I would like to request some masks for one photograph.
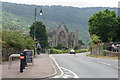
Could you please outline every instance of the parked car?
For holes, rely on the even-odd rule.
[[[77,54],[74,52],[76,51],[72,49],[71,51],[70,49],[70,54]]]
[[[112,51],[118,51],[120,48],[120,43],[111,43],[109,47],[109,50]]]

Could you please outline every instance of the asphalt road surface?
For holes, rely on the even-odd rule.
[[[53,54],[52,56],[55,60],[59,66],[62,72],[62,75],[60,76],[56,76],[59,78],[118,78],[118,71],[120,68],[118,66],[118,60],[103,59],[90,57],[89,57],[85,55],[90,53],[88,52],[84,52],[86,53],[80,53],[75,55],[73,54]]]

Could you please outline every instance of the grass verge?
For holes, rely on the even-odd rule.
[[[95,55],[89,54],[86,56],[92,57],[104,59],[114,59],[115,60],[120,59],[120,58],[116,57],[104,56],[96,55],[98,56]]]

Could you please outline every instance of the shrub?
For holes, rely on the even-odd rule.
[[[89,50],[82,49],[80,50],[75,50],[76,54],[77,53],[87,52]]]
[[[105,56],[111,51],[108,50],[103,50],[103,55]]]
[[[78,50],[79,48],[80,47],[76,46],[75,45],[74,50]]]
[[[15,55],[15,53],[19,53],[26,48],[27,49],[34,49],[32,48],[36,46],[35,45],[34,40],[30,37],[29,36],[29,35],[21,31],[15,30],[9,30],[3,29],[5,30],[0,31],[2,34],[2,42],[1,40],[2,46],[2,53],[3,57],[8,58],[8,56],[14,53]]]
[[[59,44],[53,48],[63,50],[68,50],[68,48],[61,44]]]
[[[69,50],[62,50],[63,53],[69,53],[71,51]]]
[[[55,54],[62,54],[63,53],[62,50],[56,49],[50,49],[50,53]]]

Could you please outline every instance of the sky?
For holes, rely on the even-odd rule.
[[[53,5],[59,5],[66,6],[81,7],[118,7],[118,3],[120,0],[0,0],[0,1],[5,2],[19,3],[23,4],[27,4],[40,5],[50,5],[48,6]]]

